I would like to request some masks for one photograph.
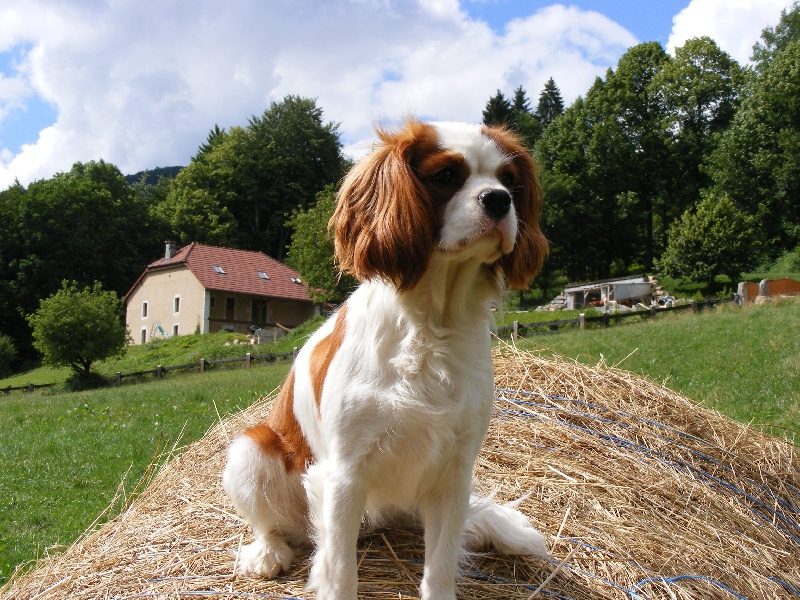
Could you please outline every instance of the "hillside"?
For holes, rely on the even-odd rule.
[[[179,166],[172,166],[168,167],[157,167],[147,170],[124,176],[125,180],[130,184],[138,183],[144,175],[146,185],[153,185],[157,184],[160,178],[164,177],[168,179],[173,179],[185,167]]]
[[[800,430],[800,335],[800,301],[793,299],[758,306],[748,305],[742,308],[731,304],[692,315],[688,311],[660,316],[652,320],[615,326],[602,330],[568,331],[554,335],[536,335],[516,343],[520,348],[546,354],[556,353],[589,365],[602,363],[631,371],[649,378],[744,423],[751,423],[781,436],[785,433],[791,440]]]

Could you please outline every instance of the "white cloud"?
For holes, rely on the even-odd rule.
[[[5,95],[16,98],[26,89],[55,106],[57,121],[40,133],[39,139],[12,157],[0,147],[0,188],[18,178],[24,183],[70,168],[73,162],[104,158],[129,173],[150,167],[187,163],[212,127],[242,124],[288,94],[317,98],[327,120],[339,122],[343,140],[349,147],[370,140],[373,121],[393,122],[410,113],[433,119],[479,121],[486,101],[498,88],[507,93],[522,84],[534,105],[547,78],[554,77],[568,103],[581,94],[636,40],[629,32],[600,14],[555,5],[511,22],[501,34],[466,15],[455,0],[234,0],[224,3],[202,0],[190,3],[137,0],[66,2],[59,0],[4,0],[0,13],[0,52],[25,51],[26,59],[16,73],[5,75],[16,87]]]
[[[719,47],[728,53],[741,64],[748,64],[754,43],[759,41],[761,33],[766,26],[774,26],[779,22],[781,10],[791,7],[791,0],[692,0],[689,5],[674,17],[672,32],[667,43],[667,51],[673,54],[675,48],[683,45],[686,40],[697,37],[708,36],[715,40]]]

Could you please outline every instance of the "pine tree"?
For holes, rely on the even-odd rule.
[[[558,116],[564,112],[564,103],[560,91],[552,77],[550,77],[546,83],[539,97],[536,113],[542,126],[546,127]]]
[[[488,125],[512,125],[514,121],[514,109],[511,103],[503,94],[499,89],[494,97],[489,99],[485,108],[482,113],[483,117],[483,124]]]
[[[515,114],[517,115],[531,112],[530,107],[530,102],[527,96],[526,90],[521,85],[514,91],[514,98],[512,107]]]

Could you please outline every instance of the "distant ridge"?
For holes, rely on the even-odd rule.
[[[129,184],[138,183],[145,175],[145,184],[150,185],[156,185],[160,177],[164,177],[170,179],[174,178],[185,167],[179,166],[170,166],[168,167],[157,167],[129,175],[125,175],[126,180]]]

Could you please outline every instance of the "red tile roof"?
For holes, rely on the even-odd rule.
[[[143,276],[150,272],[185,265],[195,276],[204,288],[211,290],[311,302],[306,284],[300,281],[300,274],[292,269],[260,252],[246,251],[192,243],[180,249],[171,259],[162,258],[148,265]],[[221,267],[225,274],[215,271],[214,266]],[[263,279],[258,272],[264,272],[270,279]]]

